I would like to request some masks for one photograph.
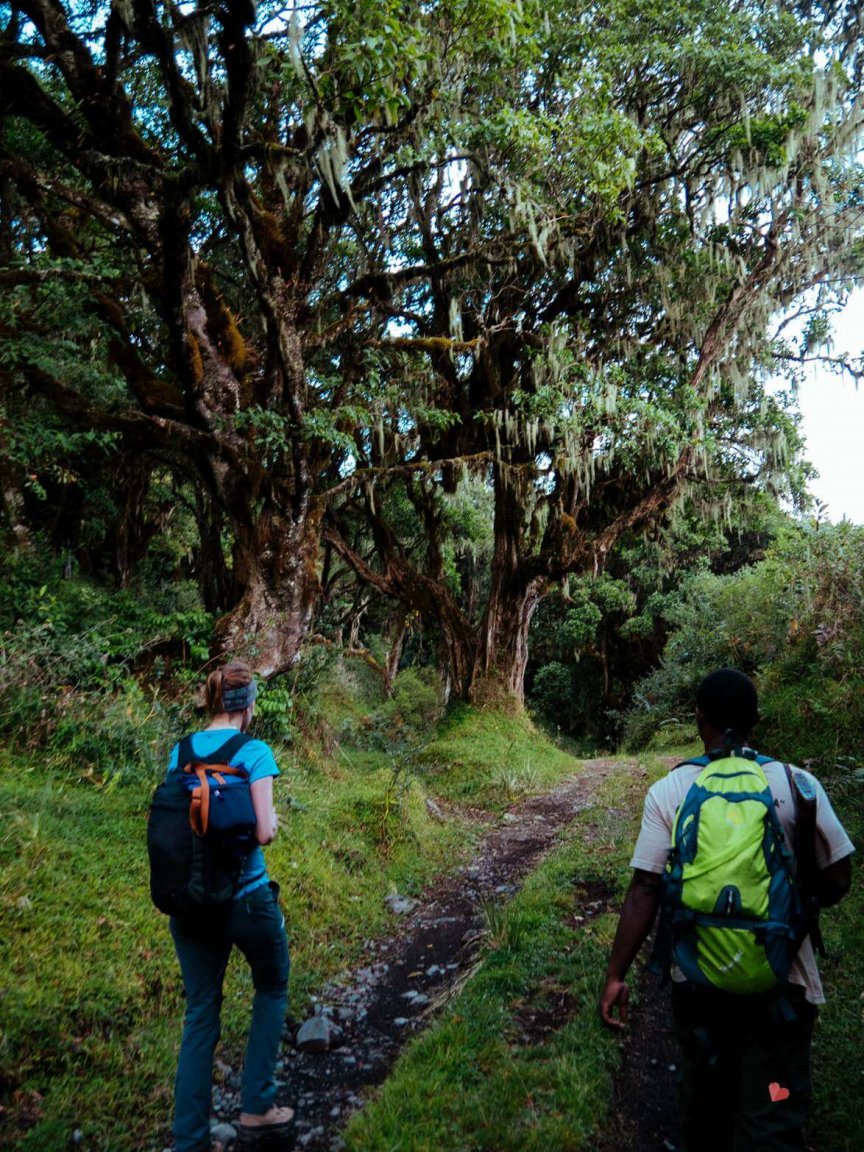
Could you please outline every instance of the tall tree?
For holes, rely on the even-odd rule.
[[[367,275],[370,248],[381,248],[416,175],[446,169],[453,147],[437,131],[443,104],[458,105],[444,62],[451,44],[461,59],[479,28],[492,41],[510,34],[496,27],[502,4],[405,11],[389,3],[323,3],[286,13],[280,5],[227,0],[214,5],[18,0],[4,7],[0,65],[0,180],[9,228],[3,236],[9,348],[2,379],[5,394],[43,403],[73,426],[113,432],[125,451],[144,453],[194,478],[201,495],[202,571],[210,600],[225,599],[224,559],[214,546],[224,524],[233,539],[231,604],[218,629],[222,647],[248,651],[265,673],[288,666],[309,623],[318,589],[317,552],[324,491],[345,462],[345,438],[369,419],[368,381],[357,379],[363,349],[379,338],[390,319],[392,289]],[[79,304],[73,331],[51,321],[51,294]],[[438,274],[436,268],[404,266],[409,252],[402,246],[394,279],[406,285]],[[64,369],[68,362],[97,363],[103,378],[97,390]]]
[[[844,156],[858,120],[854,7],[734,3],[718,13],[699,0],[668,6],[625,0],[600,14],[592,3],[547,8],[532,0],[456,0],[420,6],[389,0],[332,0],[292,8],[240,0],[177,5],[170,0],[17,0],[4,6],[0,61],[0,188],[11,229],[4,242],[11,355],[1,383],[43,402],[73,425],[115,434],[123,450],[142,453],[192,478],[201,495],[202,569],[213,604],[231,598],[217,633],[222,647],[248,651],[265,673],[288,666],[308,626],[319,588],[318,546],[325,507],[364,507],[379,556],[367,574],[390,595],[440,621],[457,690],[491,677],[520,694],[530,618],[539,597],[567,572],[598,566],[623,533],[663,511],[695,470],[709,468],[732,429],[748,464],[781,460],[747,384],[770,314],[831,273],[842,277],[859,220]],[[494,495],[495,542],[487,601],[479,625],[468,622],[445,571],[442,509],[463,465],[482,471]],[[424,564],[414,565],[380,498],[394,485],[405,486],[426,534]],[[82,303],[70,335],[45,304],[59,287]],[[334,515],[328,538],[352,563],[355,556]],[[230,574],[217,543],[225,526],[234,542]],[[84,380],[80,365],[98,365],[98,388]],[[40,310],[40,340],[30,340],[35,310]]]
[[[406,216],[421,229],[424,255],[442,270],[423,293],[415,284],[382,348],[397,380],[414,374],[436,409],[435,421],[395,408],[389,415],[389,448],[370,443],[357,479],[379,549],[379,563],[363,567],[335,526],[330,539],[366,579],[436,618],[447,640],[456,686],[471,694],[488,684],[522,696],[529,624],[538,601],[570,572],[600,572],[619,541],[661,515],[696,482],[708,493],[725,477],[788,493],[797,444],[783,406],[789,401],[765,386],[788,348],[772,340],[772,323],[803,297],[820,314],[843,298],[862,269],[861,171],[853,151],[862,119],[858,85],[861,57],[853,8],[735,3],[717,9],[698,0],[669,6],[624,0],[598,16],[594,6],[519,10],[526,26],[496,68],[465,81],[465,103],[482,110],[465,130],[467,159],[458,182],[417,177]],[[440,562],[455,458],[473,462],[494,495],[495,542],[485,611],[473,620],[461,610]],[[429,533],[422,563],[413,558],[386,520],[388,482],[407,486]],[[451,264],[469,238],[480,257]]]

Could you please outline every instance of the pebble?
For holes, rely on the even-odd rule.
[[[235,1127],[228,1123],[219,1123],[211,1127],[210,1135],[212,1140],[219,1140],[226,1144],[237,1139],[237,1131]]]
[[[401,915],[409,913],[416,906],[417,901],[409,897],[404,897],[397,894],[391,894],[384,898],[391,911],[395,914]]]
[[[394,1026],[399,1027],[403,1027],[409,1023],[408,1019],[403,1017],[398,1017],[393,1020]]]
[[[429,1003],[429,997],[422,993],[415,991],[410,991],[412,992],[403,993],[403,998],[408,999],[411,1005],[418,1007],[423,1006]]]
[[[83,1142],[84,1136],[82,1129],[75,1129],[72,1135],[72,1142],[77,1145]]]
[[[324,1052],[330,1048],[333,1035],[336,1030],[331,1021],[325,1015],[317,1015],[312,1017],[303,1024],[297,1033],[296,1046],[300,1051],[317,1053]]]

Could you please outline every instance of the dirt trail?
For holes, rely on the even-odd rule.
[[[658,977],[641,969],[638,976],[635,969],[631,974],[639,989],[638,1001],[631,1007],[629,1028],[623,1040],[623,1062],[616,1083],[609,1124],[603,1142],[594,1152],[674,1152],[678,1145],[677,1072],[677,1053],[674,1039],[669,986],[661,987]],[[643,952],[650,954],[647,944]]]
[[[506,902],[555,846],[578,813],[592,805],[598,785],[626,765],[603,759],[582,762],[582,770],[552,791],[514,806],[483,838],[471,860],[432,885],[400,920],[392,936],[368,943],[365,963],[340,983],[326,987],[316,1001],[318,1009],[339,1031],[329,1051],[315,1054],[301,1052],[286,1043],[279,1075],[282,1085],[278,1102],[293,1105],[297,1117],[294,1149],[335,1152],[344,1146],[340,1134],[352,1113],[362,1107],[364,1090],[383,1082],[406,1040],[426,1026],[434,1012],[468,973],[482,938],[483,908],[491,902]],[[675,1058],[659,1049],[656,1030],[666,1030],[666,1022],[648,1007],[638,1012],[626,1044],[624,1076],[618,1090],[609,1140],[598,1152],[660,1152],[674,1147],[670,1117],[674,1117],[674,1072],[668,1071]],[[239,1110],[236,1073],[226,1068],[225,1083],[216,1093],[216,1115],[227,1120]]]
[[[425,892],[391,937],[369,944],[367,963],[342,984],[324,989],[319,1002],[342,1032],[337,1048],[317,1056],[286,1050],[282,1077],[286,1082],[285,1097],[297,1109],[296,1148],[313,1150],[341,1148],[340,1133],[351,1113],[361,1106],[361,1092],[383,1081],[400,1050],[410,1036],[425,1026],[436,1003],[442,1000],[469,968],[478,945],[484,903],[508,899],[559,840],[562,832],[592,801],[598,784],[621,766],[606,760],[585,761],[583,770],[550,792],[517,805],[483,839],[472,860]]]

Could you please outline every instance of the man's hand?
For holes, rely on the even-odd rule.
[[[628,1020],[629,988],[626,982],[609,976],[600,999],[600,1014],[605,1025],[616,1030],[622,1030],[626,1027]],[[619,1013],[619,1018],[615,1019],[614,1012],[617,1005]]]
[[[608,967],[605,986],[600,1001],[600,1012],[602,1020],[608,1027],[619,1030],[626,1027],[628,1015],[629,989],[624,979],[636,954],[650,932],[660,904],[662,880],[661,875],[636,868],[623,903]],[[618,1018],[613,1014],[617,1006]]]

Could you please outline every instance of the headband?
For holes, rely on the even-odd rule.
[[[257,695],[257,685],[254,678],[246,685],[236,686],[222,689],[222,698],[223,710],[228,713],[245,711],[255,700]]]

